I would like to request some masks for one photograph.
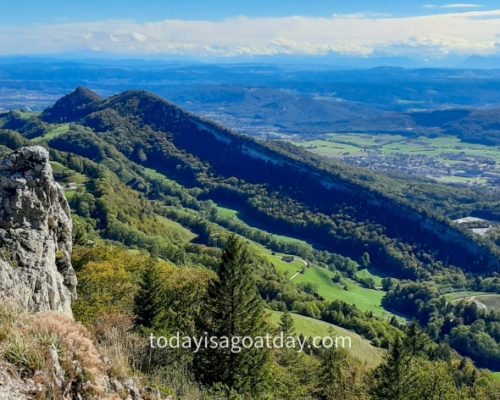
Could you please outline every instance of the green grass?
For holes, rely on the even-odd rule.
[[[220,206],[217,206],[218,213],[221,217],[228,218],[238,218],[238,211],[236,210]]]
[[[290,277],[290,278],[298,272],[299,272],[304,268],[304,264],[302,261],[296,260],[290,263],[286,262],[281,259],[284,254],[282,253],[276,253],[255,242],[250,242],[252,248],[256,254],[264,258],[270,262],[275,266],[277,270]]]
[[[500,295],[498,294],[489,294],[487,295],[482,295],[475,297],[475,301],[476,300],[482,303],[488,308],[493,308],[500,309]]]
[[[458,292],[454,292],[445,294],[445,298],[451,302],[462,300],[471,300],[473,299],[483,304],[488,308],[493,308],[500,309],[500,294],[494,294],[485,292],[467,291],[462,291]]]
[[[332,282],[333,273],[323,268],[315,266],[309,266],[305,269],[305,273],[296,275],[304,269],[305,265],[299,258],[291,263],[286,262],[281,259],[284,254],[280,253],[275,253],[263,246],[255,242],[250,241],[251,245],[255,252],[273,264],[277,270],[291,278],[295,276],[293,282],[298,284],[302,282],[311,282],[317,284],[319,294],[328,301],[337,300],[341,300],[351,304],[355,304],[363,311],[372,311],[375,315],[382,316],[391,316],[393,315],[382,307],[381,302],[386,292],[379,290],[364,288],[356,282],[350,279],[344,278],[342,284],[336,284]],[[229,208],[218,206],[218,212],[227,217],[239,219],[237,211]],[[360,275],[369,276],[374,279],[376,286],[381,286],[382,277],[379,276],[366,270],[361,270]],[[298,240],[290,237],[273,235],[278,237],[290,240]],[[344,284],[348,290],[343,289]]]
[[[458,155],[464,156],[469,159],[480,160],[485,157],[492,159],[498,164],[500,163],[500,146],[488,146],[463,142],[453,136],[443,136],[436,138],[423,137],[413,138],[405,137],[400,135],[380,134],[335,134],[327,134],[323,140],[296,141],[295,144],[317,154],[329,157],[339,157],[347,155],[362,155],[368,152],[388,156],[400,154],[405,154],[415,156],[428,156],[441,163],[450,167],[462,162],[453,158]],[[443,177],[440,181],[446,183],[464,183],[487,184],[489,180],[472,177],[464,177],[456,175]]]
[[[72,201],[71,200],[74,196],[76,194],[76,190],[66,190],[64,193],[65,196],[68,201]]]
[[[498,382],[496,383],[500,384],[500,372],[491,372],[491,376],[495,382]]]
[[[30,117],[36,116],[40,114],[40,112],[35,112],[21,111],[17,111],[17,113],[21,118],[26,120],[27,119],[32,118]]]
[[[32,141],[34,142],[38,142],[42,140],[50,140],[55,138],[68,132],[70,128],[69,122],[65,124],[62,124],[57,126],[48,132],[46,134],[33,139]]]
[[[370,278],[374,280],[375,284],[375,286],[380,287],[382,286],[382,281],[383,277],[379,275],[377,275],[373,272],[372,272],[367,269],[362,269],[357,273],[357,277],[364,278]]]
[[[68,168],[58,162],[52,161],[50,163],[54,174],[56,177],[61,176],[65,176],[64,181],[67,182],[72,182],[77,184],[82,185],[88,181],[88,178],[84,175]]]
[[[265,233],[272,235],[275,238],[284,242],[293,243],[307,244],[307,242],[290,236],[282,235],[267,231],[259,227],[259,228],[253,226],[240,218],[240,212],[237,210],[221,206],[222,205],[217,205],[218,214],[225,218],[232,218],[236,219],[239,223],[243,224],[250,228],[258,229]]]
[[[458,176],[446,176],[441,178],[440,177],[439,181],[445,183],[472,183],[483,184],[487,183],[487,180],[483,178],[473,178]]]
[[[365,363],[370,367],[376,367],[381,361],[385,351],[374,346],[368,341],[357,334],[344,328],[311,318],[295,314],[291,314],[294,321],[296,334],[301,334],[308,337],[325,337],[329,335],[329,329],[333,327],[334,335],[343,336],[350,336],[352,345],[349,351],[353,357]],[[282,313],[277,311],[269,311],[269,320],[270,324],[277,327]]]
[[[459,291],[457,292],[453,292],[447,293],[444,295],[447,300],[451,302],[463,299],[469,298],[472,296],[476,296],[486,294],[485,292],[473,291]]]
[[[449,154],[459,154],[463,152],[468,156],[475,157],[489,157],[500,163],[500,154],[498,146],[488,146],[463,142],[453,136],[444,136],[436,138],[421,137],[415,138],[410,138],[399,135],[381,134],[328,134],[325,140],[320,140],[298,141],[296,144],[316,153],[331,156],[337,156],[343,153],[358,154],[368,150],[375,151],[386,155],[403,153],[415,155],[425,155],[436,156],[446,161]],[[448,160],[452,164],[453,160]]]
[[[149,176],[152,178],[159,179],[164,181],[174,186],[180,187],[182,186],[175,181],[171,179],[170,179],[165,175],[151,168],[143,167],[144,172]]]
[[[166,227],[170,231],[174,233],[181,241],[185,243],[189,242],[194,239],[197,235],[177,222],[174,221],[162,216],[156,216],[161,221],[162,225]]]
[[[3,156],[8,154],[12,152],[13,151],[9,148],[3,145],[0,145],[0,156]]]
[[[355,145],[344,143],[340,143],[336,141],[320,140],[311,140],[313,141],[301,142],[297,142],[296,144],[300,145],[306,149],[320,155],[329,156],[337,156],[355,154],[359,154],[363,150]]]
[[[332,272],[324,268],[316,266],[311,266],[306,269],[305,274],[300,274],[294,281],[295,284],[310,282],[317,286],[318,294],[328,301],[339,300],[346,302],[350,304],[355,304],[361,311],[371,311],[375,315],[387,317],[394,315],[383,308],[381,303],[384,296],[385,292],[381,290],[369,289],[361,287],[358,283],[348,278],[342,278],[341,283],[334,283],[332,279],[334,275]]]

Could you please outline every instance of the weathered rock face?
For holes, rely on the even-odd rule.
[[[71,239],[72,224],[69,207],[62,189],[54,180],[48,153],[43,147],[35,146],[21,148],[0,160],[0,300],[9,302],[27,311],[54,311],[71,315],[71,301],[76,295],[76,276],[71,264],[72,237]]]

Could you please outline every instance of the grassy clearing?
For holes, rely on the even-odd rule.
[[[28,119],[34,116],[37,116],[41,114],[41,112],[25,111],[18,111],[18,115],[19,114],[21,118],[26,119]]]
[[[65,123],[67,124],[62,124],[57,126],[53,129],[48,132],[44,135],[37,137],[32,140],[34,142],[38,142],[44,140],[48,141],[49,140],[53,139],[68,132],[70,128],[70,123]]]
[[[180,184],[157,171],[151,168],[143,167],[144,172],[150,177],[153,178],[162,180],[168,184],[169,184],[175,187],[181,187],[181,185]]]
[[[460,292],[454,292],[446,294],[445,293],[445,297],[448,301],[453,302],[464,300],[472,301],[473,300],[479,303],[482,303],[486,308],[491,309],[491,308],[500,309],[500,294],[495,294],[483,292],[469,291],[462,291]]]
[[[457,292],[451,292],[444,295],[447,300],[451,302],[469,298],[472,296],[477,296],[486,294],[488,293],[476,291],[459,291]]]
[[[72,199],[75,195],[76,194],[76,190],[65,190],[64,194],[68,202],[72,200]]]
[[[370,367],[375,367],[381,362],[384,351],[370,344],[370,342],[355,333],[335,325],[330,324],[326,322],[295,314],[291,314],[294,321],[296,333],[309,337],[324,337],[329,335],[329,328],[333,328],[336,336],[347,336],[351,338],[352,348],[349,350],[352,356],[365,363]],[[269,311],[269,322],[273,325],[277,327],[282,313],[277,311]]]
[[[162,225],[175,234],[181,241],[185,243],[189,242],[194,239],[197,235],[177,222],[174,221],[162,216],[156,216],[162,223]]]
[[[458,183],[462,184],[463,183],[468,183],[485,184],[489,181],[483,178],[473,178],[458,176],[446,176],[441,178],[440,177],[439,181],[445,183]]]
[[[316,266],[311,266],[306,269],[305,274],[300,274],[294,281],[296,284],[310,282],[316,285],[319,294],[327,301],[340,300],[351,304],[355,304],[361,311],[371,311],[375,315],[388,317],[394,315],[383,308],[381,303],[384,296],[385,292],[381,290],[369,289],[361,287],[358,283],[348,278],[342,278],[340,283],[333,282],[334,273],[326,269]]]
[[[12,152],[13,151],[9,148],[3,145],[0,145],[0,156],[3,156],[8,154]]]
[[[320,267],[314,266],[309,266],[304,270],[305,265],[302,260],[296,258],[294,262],[288,263],[281,259],[284,254],[280,253],[276,253],[255,242],[250,242],[252,247],[256,253],[270,262],[281,272],[291,278],[298,273],[293,282],[298,284],[301,283],[310,282],[317,285],[319,294],[328,301],[337,300],[341,300],[351,304],[356,304],[362,311],[370,311],[379,316],[390,316],[394,315],[382,308],[381,302],[385,292],[378,290],[364,288],[354,281],[345,277],[341,283],[334,283],[332,279],[334,275],[332,272]],[[219,206],[219,212],[226,216],[233,218],[238,218],[238,213],[236,210]],[[368,271],[368,270],[364,270],[359,273],[373,278],[377,287],[381,285],[382,277]],[[292,240],[298,240],[293,238],[284,236],[279,236]],[[300,273],[303,269],[304,273]]]
[[[491,375],[494,381],[498,383],[499,385],[500,383],[500,372],[492,372]]]
[[[291,278],[293,276],[304,268],[305,264],[300,258],[296,258],[294,262],[287,262],[282,260],[282,257],[287,254],[272,251],[262,245],[247,238],[245,238],[250,244],[255,253],[270,262],[281,272]],[[228,208],[218,205],[217,207],[219,215],[225,218],[233,218],[249,227],[252,227],[239,218],[239,212],[234,209]],[[288,236],[272,234],[275,237],[283,241],[307,243],[305,242]]]
[[[240,212],[237,210],[221,206],[222,205],[217,205],[219,215],[225,218],[233,218],[238,221],[238,222],[247,226],[250,228],[258,229],[273,236],[273,237],[284,242],[292,243],[309,244],[305,241],[289,236],[278,234],[271,232],[265,230],[259,227],[258,228],[240,218]]]
[[[383,277],[379,275],[378,275],[374,272],[367,269],[362,269],[355,275],[360,278],[371,278],[375,282],[375,286],[380,287],[382,286],[382,281]]]
[[[304,264],[302,261],[296,260],[293,262],[286,262],[282,260],[283,253],[276,253],[255,242],[250,242],[252,248],[256,254],[264,258],[270,262],[275,266],[277,270],[290,277],[299,272],[304,268]]]
[[[239,219],[238,216],[238,211],[236,210],[220,206],[217,206],[218,214],[223,217],[226,218],[235,218]]]
[[[313,141],[299,142],[295,143],[301,146],[308,150],[320,155],[327,156],[337,156],[357,154],[362,153],[363,149],[353,144],[341,143],[337,141],[323,140],[311,140]]]
[[[76,184],[81,185],[85,184],[89,179],[84,175],[66,167],[58,162],[52,161],[50,163],[54,174],[57,180],[61,180],[67,183],[71,182]]]
[[[493,308],[500,309],[500,295],[496,294],[490,294],[486,295],[482,295],[475,297],[475,300],[482,303],[488,308]]]

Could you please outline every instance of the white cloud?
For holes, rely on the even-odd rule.
[[[273,18],[254,18],[240,17],[217,21],[171,20],[143,23],[131,21],[107,21],[83,23],[71,23],[22,27],[0,27],[0,54],[49,54],[69,52],[89,51],[127,55],[160,55],[210,57],[297,55],[313,56],[333,53],[345,55],[365,57],[376,55],[403,55],[417,57],[441,57],[452,54],[467,56],[496,54],[500,48],[500,10],[459,12],[413,17],[393,17],[373,14],[339,15],[328,18],[291,17]]]
[[[464,3],[449,3],[451,4],[440,5],[430,4],[426,4],[421,7],[426,8],[432,8],[451,9],[467,9],[478,8],[482,8],[483,6],[478,4]]]

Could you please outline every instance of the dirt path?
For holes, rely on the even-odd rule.
[[[481,301],[476,299],[477,296],[473,296],[469,298],[469,301],[474,302],[478,308],[478,309],[483,310],[487,310],[487,306],[482,302]]]
[[[295,260],[302,262],[304,265],[304,267],[307,267],[309,265],[308,262],[303,259],[299,257],[295,257]],[[298,276],[302,271],[298,271],[300,272],[297,272],[289,279],[292,280]]]

